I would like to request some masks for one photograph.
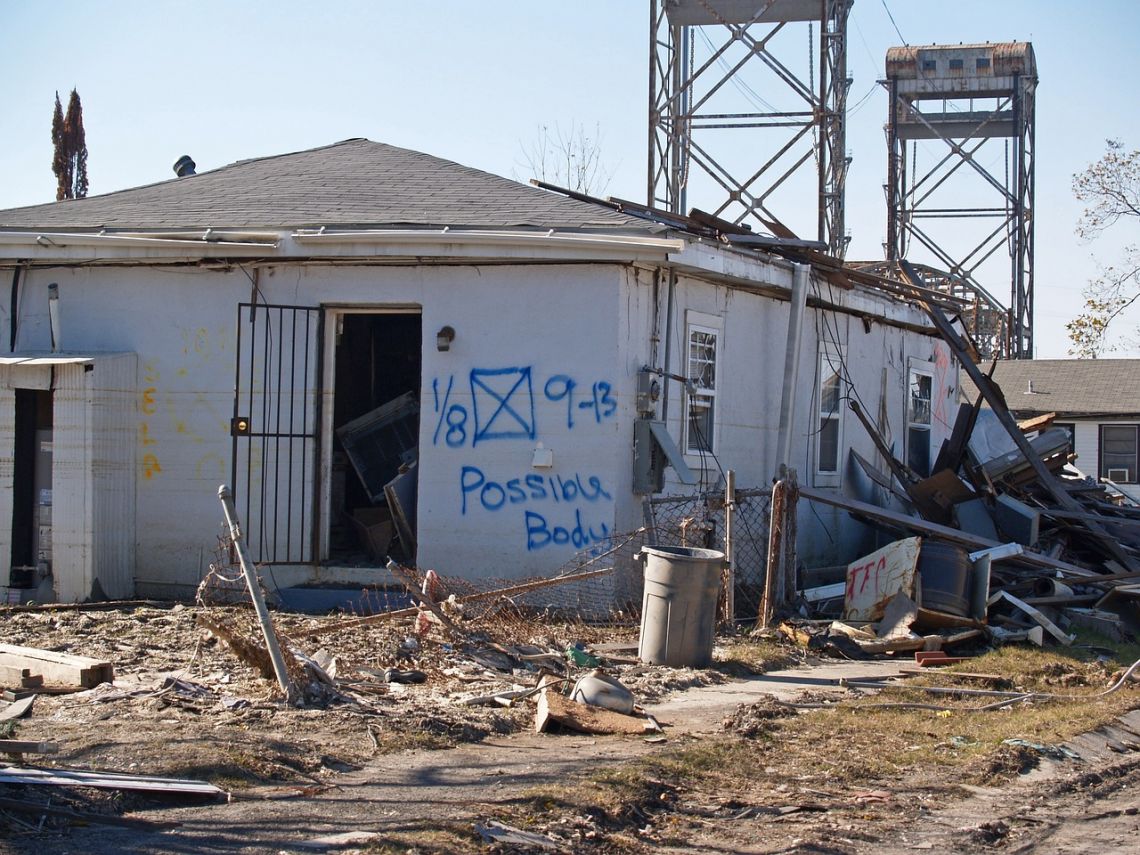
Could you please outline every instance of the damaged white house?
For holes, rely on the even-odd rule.
[[[272,567],[277,584],[368,582],[387,553],[448,576],[510,578],[549,573],[577,551],[642,525],[644,496],[713,487],[730,468],[741,486],[766,486],[781,462],[797,470],[800,482],[865,498],[871,483],[850,463],[850,448],[873,460],[876,447],[846,405],[855,398],[901,458],[923,475],[950,428],[957,400],[958,366],[919,308],[888,282],[827,265],[799,242],[730,233],[626,203],[602,205],[538,189],[420,153],[356,138],[308,151],[241,162],[151,185],[85,199],[0,211],[0,272],[11,299],[0,302],[0,561],[10,596],[57,600],[191,595],[214,558],[222,516],[217,487],[231,483],[253,558]],[[799,516],[800,555],[809,563],[857,553],[868,534],[842,511],[822,507]]]

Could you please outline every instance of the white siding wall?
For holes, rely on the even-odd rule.
[[[815,475],[818,422],[818,356],[821,346],[841,349],[852,386],[844,389],[845,395],[859,400],[870,420],[881,426],[898,459],[905,459],[908,371],[909,360],[933,362],[935,373],[932,406],[931,461],[952,430],[956,409],[958,376],[947,346],[938,339],[875,321],[865,325],[859,316],[810,308],[806,311],[801,348],[790,465],[795,468],[801,484],[834,489],[864,500],[872,500],[871,485],[849,457],[852,448],[887,472],[865,430],[848,407],[847,396],[840,403],[840,470],[838,475]],[[677,291],[672,337],[670,371],[685,373],[685,310],[693,309],[725,319],[718,372],[719,442],[717,453],[721,467],[736,469],[738,488],[768,486],[775,471],[790,303],[783,300],[682,278]],[[836,554],[854,557],[875,543],[875,533],[841,509],[801,502],[799,518],[799,557],[809,566],[836,562]],[[677,383],[671,382],[668,428],[678,443],[682,440],[683,396]],[[867,298],[866,313],[907,311],[885,299]],[[715,461],[706,457],[705,484],[715,484],[721,475]],[[666,493],[685,493],[696,489],[679,484],[670,468]],[[789,287],[790,271],[773,270],[773,282]],[[906,320],[921,325],[917,309]],[[701,460],[690,456],[689,463],[696,471]]]
[[[1100,479],[1099,461],[1100,425],[1105,424],[1138,424],[1138,419],[1107,420],[1097,421],[1059,418],[1058,421],[1074,424],[1074,449],[1077,455],[1075,466],[1086,475],[1095,479]],[[1140,502],[1140,484],[1118,484],[1119,489],[1135,501]]]

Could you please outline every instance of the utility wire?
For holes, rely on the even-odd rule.
[[[903,36],[897,25],[887,4],[886,0],[881,0],[883,7],[887,14],[900,40],[902,40],[905,46],[909,46],[909,44]]]

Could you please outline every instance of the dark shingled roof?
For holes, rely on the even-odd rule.
[[[1010,410],[1020,417],[1055,412],[1060,416],[1093,415],[1120,416],[1140,414],[1140,359],[1050,359],[1046,360],[1010,360],[998,362],[993,376],[1002,390]],[[970,401],[976,400],[977,389],[962,372],[962,394]]]
[[[648,231],[650,224],[602,207],[581,202],[429,155],[363,139],[352,139],[311,150],[243,161],[200,174],[93,197],[0,211],[0,228],[12,230],[158,230],[247,228],[445,226],[485,229],[539,228]]]

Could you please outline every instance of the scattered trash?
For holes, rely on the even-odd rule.
[[[1003,740],[1002,744],[1029,749],[1056,760],[1081,760],[1080,755],[1063,745],[1038,743],[1018,738],[1008,738]]]
[[[578,667],[597,668],[601,663],[600,659],[586,651],[585,646],[579,642],[571,645],[566,648],[565,653],[566,659]]]
[[[484,823],[477,823],[473,826],[485,843],[492,844],[505,844],[539,848],[545,850],[558,850],[566,847],[548,836],[522,830],[495,820],[490,820]]]
[[[598,670],[594,670],[577,681],[571,693],[571,699],[577,702],[606,708],[627,715],[632,714],[635,704],[633,694],[618,680],[605,674]]]

